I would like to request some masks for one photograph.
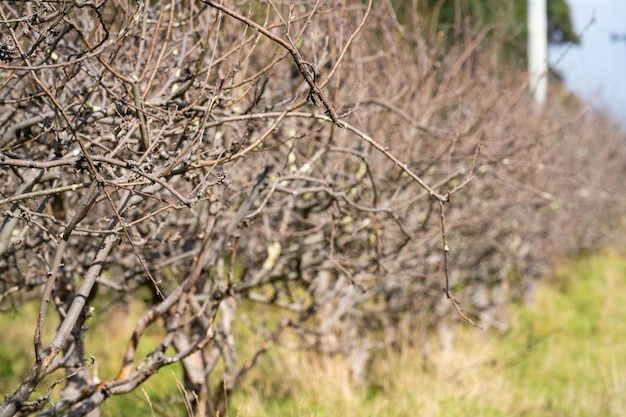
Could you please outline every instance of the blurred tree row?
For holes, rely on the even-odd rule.
[[[347,357],[355,381],[362,382],[378,347],[416,343],[433,329],[444,336],[448,325],[462,319],[487,328],[507,329],[506,310],[511,301],[531,298],[534,281],[549,274],[553,259],[605,244],[624,215],[625,152],[622,133],[575,103],[567,108],[551,88],[551,105],[538,115],[524,87],[526,69],[503,65],[502,43],[518,41],[523,23],[505,19],[515,3],[488,9],[501,25],[471,17],[470,2],[458,1],[453,24],[444,29],[445,1],[419,14],[418,2],[360,1],[239,2],[237,7],[210,0],[147,2],[109,0],[98,2],[3,2],[0,13],[0,314],[15,314],[31,342],[30,368],[0,389],[8,394],[0,405],[0,417],[36,415],[97,416],[102,403],[137,389],[163,367],[178,367],[190,415],[223,417],[228,411],[227,401],[245,375],[275,343]],[[127,329],[118,355],[93,353],[101,338],[115,339],[97,324],[107,322]],[[39,301],[38,320],[28,323],[18,314],[31,299]],[[96,362],[112,369],[97,374]],[[131,313],[131,306],[141,310],[139,319]],[[3,328],[4,343],[14,343]]]

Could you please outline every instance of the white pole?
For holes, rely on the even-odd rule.
[[[537,108],[541,109],[546,101],[547,89],[547,76],[548,72],[547,57],[547,9],[546,0],[528,0],[528,60],[529,86],[531,94],[533,94]]]

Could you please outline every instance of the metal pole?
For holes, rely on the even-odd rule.
[[[530,92],[534,97],[537,109],[541,110],[545,103],[547,95],[547,84],[548,64],[547,55],[548,51],[547,44],[547,7],[546,0],[528,0],[528,61],[529,83]]]

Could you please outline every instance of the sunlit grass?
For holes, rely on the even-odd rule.
[[[626,345],[622,340],[626,332],[626,305],[621,299],[626,290],[626,261],[610,253],[569,263],[558,270],[555,277],[540,283],[534,307],[515,306],[511,308],[511,329],[504,334],[465,328],[458,330],[452,351],[438,351],[436,340],[429,340],[431,354],[426,365],[418,348],[407,348],[401,356],[390,352],[377,353],[372,360],[372,373],[367,387],[357,388],[350,384],[347,364],[339,358],[323,359],[310,354],[281,350],[267,369],[258,369],[244,384],[243,389],[232,402],[233,410],[241,416],[431,416],[626,416]]]
[[[537,295],[536,306],[532,311],[519,310],[515,328],[503,341],[505,346],[520,346],[526,338],[527,352],[515,365],[504,369],[508,377],[520,387],[521,392],[534,398],[533,405],[538,409],[570,416],[617,416],[626,415],[626,402],[622,399],[626,384],[626,358],[626,346],[623,342],[623,336],[626,332],[626,305],[620,300],[626,289],[626,261],[610,254],[600,257],[584,259],[560,270],[554,280],[542,283]]]

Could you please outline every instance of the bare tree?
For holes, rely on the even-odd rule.
[[[397,22],[391,2],[356,1],[250,2],[229,6],[212,0],[154,2],[112,1],[6,2],[1,5],[0,146],[1,187],[0,270],[0,306],[5,308],[33,297],[41,300],[34,342],[34,363],[20,385],[0,406],[0,416],[36,414],[96,415],[105,399],[132,391],[162,367],[180,362],[195,415],[224,415],[228,396],[261,355],[287,331],[297,336],[301,347],[352,356],[356,378],[363,375],[369,349],[456,318],[479,326],[502,325],[498,310],[546,271],[553,256],[598,243],[604,236],[597,223],[614,215],[624,169],[613,133],[605,129],[606,149],[598,153],[582,130],[590,125],[557,106],[549,117],[533,114],[524,88],[502,92],[500,83],[519,85],[519,78],[491,77],[493,55],[485,31],[470,33],[460,46],[442,47]],[[147,287],[152,295],[130,338],[117,375],[100,382],[91,374],[84,339],[93,300],[105,298],[120,306]],[[250,357],[242,357],[236,323],[243,323],[257,335],[258,347]],[[163,326],[163,336],[146,357],[138,358],[137,347],[150,326]],[[65,386],[57,399],[53,391],[32,400],[34,389],[50,374]],[[51,340],[44,340],[49,305],[61,319]],[[465,311],[452,293],[460,287],[474,309]],[[274,315],[250,316],[250,311],[275,311]],[[412,26],[421,28],[421,17],[414,12]],[[219,372],[220,383],[212,386],[209,378]]]

